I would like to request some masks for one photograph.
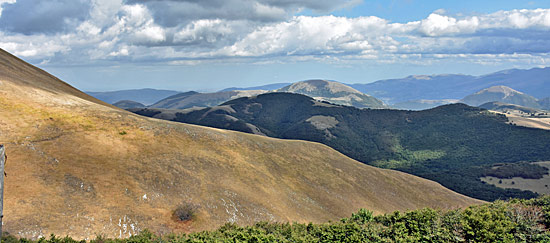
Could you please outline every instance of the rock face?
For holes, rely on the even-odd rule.
[[[127,237],[146,228],[159,233],[196,231],[216,228],[228,222],[251,224],[258,221],[305,222],[324,222],[348,216],[360,208],[368,208],[378,213],[427,207],[446,208],[462,207],[480,202],[451,191],[434,182],[404,173],[376,168],[359,163],[323,145],[309,142],[282,140],[249,134],[164,121],[140,116],[121,110],[87,95],[45,72],[0,49],[0,143],[4,143],[9,160],[6,166],[5,192],[3,229],[14,235],[33,239],[53,233],[59,236],[67,235],[79,239],[92,238],[99,234],[109,237]]]
[[[322,80],[309,80],[305,81],[297,82],[277,90],[277,92],[286,92],[302,94],[312,97],[315,99],[342,105],[353,106],[360,108],[388,108],[382,101],[354,89],[344,84],[332,81]]]
[[[540,108],[537,99],[533,97],[520,92],[506,86],[495,86],[479,91],[474,94],[464,97],[460,102],[473,106],[478,106],[484,104],[488,102],[498,102],[518,105],[527,107],[536,108]]]

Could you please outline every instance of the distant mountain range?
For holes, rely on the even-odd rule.
[[[177,109],[182,109],[198,107],[210,107],[218,105],[226,101],[242,97],[247,97],[269,92],[265,90],[235,90],[233,91],[227,91],[211,93],[200,93],[192,91],[178,94],[168,97],[157,102],[150,106],[152,108]]]
[[[328,101],[332,103],[358,107],[359,108],[388,108],[383,102],[371,96],[362,93],[344,84],[332,81],[322,80],[307,80],[288,85],[274,91],[279,92],[284,92],[297,93],[307,95],[319,100]],[[149,106],[151,108],[176,109],[181,109],[206,107],[210,107],[218,105],[227,101],[241,97],[249,97],[273,91],[265,90],[242,89],[242,90],[223,91],[211,93],[200,93],[192,91],[177,94],[164,98]],[[277,87],[283,84],[266,85],[257,88]]]
[[[292,84],[293,83],[274,83],[272,84],[263,85],[259,86],[247,87],[243,88],[233,87],[224,89],[219,91],[220,92],[230,91],[243,90],[274,90],[279,89]]]
[[[350,86],[362,92],[373,96],[391,105],[393,104],[415,100],[432,100],[455,99],[461,99],[480,90],[499,85],[507,86],[533,96],[539,99],[546,98],[550,93],[550,67],[545,68],[535,68],[527,70],[514,69],[506,70],[486,75],[478,76],[449,74],[445,75],[420,75],[410,76],[400,79],[394,79],[382,80],[366,84],[350,84]]]
[[[414,100],[401,102],[391,105],[391,108],[403,110],[424,110],[432,108],[443,105],[457,103],[460,101],[457,99],[444,99],[442,100]]]
[[[123,100],[129,100],[134,101],[157,108],[176,108],[183,109],[191,107],[206,107],[220,104],[233,98],[240,97],[239,91],[251,91],[255,90],[270,91],[285,91],[300,93],[337,104],[352,105],[357,107],[382,108],[390,106],[397,109],[416,110],[428,109],[438,106],[456,102],[479,91],[495,86],[505,86],[522,92],[540,100],[538,103],[540,107],[530,106],[535,108],[550,109],[550,98],[546,99],[550,93],[550,68],[535,68],[527,70],[512,69],[481,76],[462,75],[458,74],[432,75],[415,75],[400,79],[394,79],[382,80],[366,84],[353,84],[345,85],[334,81],[318,80],[311,80],[294,83],[276,83],[253,87],[229,88],[213,93],[204,93],[186,101],[182,101],[183,96],[190,94],[186,92],[180,96],[170,97],[170,102],[160,100],[181,93],[176,91],[147,89],[137,90],[127,90],[107,92],[87,92],[93,96],[110,104]],[[333,92],[326,92],[322,94],[323,90],[329,90],[334,88],[335,84],[347,92],[337,95]],[[317,91],[310,91],[298,87],[306,85],[317,87]],[[330,85],[324,84],[320,86],[324,82],[331,82]],[[174,105],[180,101],[181,105]],[[255,92],[251,95],[262,93]],[[235,93],[224,93],[230,91]],[[173,103],[167,106],[166,103]]]
[[[175,110],[139,109],[130,109],[135,113],[152,117],[166,118],[176,121],[265,135],[279,138],[300,139],[324,143],[351,157],[368,164],[386,168],[393,168],[434,180],[458,192],[484,200],[513,197],[532,197],[533,193],[514,190],[506,190],[482,183],[479,179],[485,170],[498,163],[514,163],[524,161],[550,160],[550,151],[548,141],[550,141],[550,131],[508,125],[506,116],[492,113],[482,109],[460,104],[447,105],[424,111],[415,111],[363,109],[317,101],[309,97],[297,94],[283,93],[267,93],[255,97],[239,98],[211,108],[179,111]]]
[[[105,102],[111,104],[115,103],[119,101],[126,100],[137,102],[145,105],[149,105],[154,103],[169,96],[174,95],[180,93],[179,91],[167,90],[162,90],[146,88],[147,89],[140,89],[124,90],[101,92],[86,92],[87,94]]]

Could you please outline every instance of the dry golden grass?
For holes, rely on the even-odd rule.
[[[161,233],[213,229],[227,222],[250,224],[261,220],[270,221],[324,222],[348,216],[360,208],[367,208],[379,213],[425,207],[448,208],[462,207],[481,202],[450,191],[434,182],[396,171],[379,169],[359,163],[321,144],[301,141],[281,140],[254,135],[145,118],[113,107],[86,95],[48,74],[0,50],[0,143],[5,144],[9,157],[6,169],[8,176],[5,181],[4,230],[19,236],[34,238],[52,233],[85,239],[100,234],[110,237],[126,237],[145,228]],[[190,222],[177,222],[172,212],[180,205],[190,205],[198,211]]]
[[[509,179],[498,179],[500,178],[489,176],[479,178],[485,182],[496,186],[502,188],[509,188],[532,191],[541,194],[550,195],[550,175],[546,174],[542,178],[538,179],[525,179],[520,177],[516,177]],[[534,163],[544,167],[550,168],[550,161],[543,161],[541,162],[534,162]]]
[[[540,118],[527,116],[513,111],[509,111],[509,113],[505,113],[496,111],[492,111],[492,112],[506,115],[509,121],[509,123],[514,124],[518,126],[521,126],[541,129],[550,130],[550,118],[544,117]]]

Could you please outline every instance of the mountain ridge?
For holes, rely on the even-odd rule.
[[[209,93],[200,93],[193,91],[186,92],[173,95],[159,101],[149,106],[152,108],[175,109],[200,108],[215,106],[227,101],[235,98],[252,96],[263,93],[268,92],[264,90],[236,90],[234,91],[229,91]]]
[[[157,89],[147,88],[139,89],[122,90],[98,92],[90,91],[84,92],[105,102],[112,104],[124,100],[130,100],[138,102],[143,104],[148,105],[152,104],[162,99],[175,94],[180,93],[179,91]]]
[[[477,76],[458,74],[408,76],[403,78],[379,80],[371,83],[363,84],[358,83],[349,85],[364,93],[375,96],[391,105],[396,103],[424,99],[429,100],[452,99],[461,99],[466,96],[483,89],[498,85],[504,85],[531,95],[540,99],[546,97],[550,92],[550,67],[543,68],[534,68],[526,70],[520,69],[514,69],[504,70],[484,75]]]

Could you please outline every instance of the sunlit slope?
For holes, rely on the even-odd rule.
[[[450,208],[460,207],[480,202],[450,191],[434,182],[399,172],[374,168],[357,162],[323,145],[301,141],[280,140],[254,135],[144,118],[105,104],[77,90],[41,70],[19,60],[4,51],[0,51],[0,142],[6,145],[9,158],[6,167],[8,175],[5,181],[4,230],[16,235],[33,238],[52,233],[80,238],[95,237],[98,233],[111,237],[126,237],[145,228],[156,232],[193,231],[215,228],[227,222],[250,224],[257,221],[276,221],[323,222],[348,216],[359,208],[369,208],[377,213],[425,207]],[[183,222],[177,220],[173,213],[181,204],[195,212],[192,220]]]

